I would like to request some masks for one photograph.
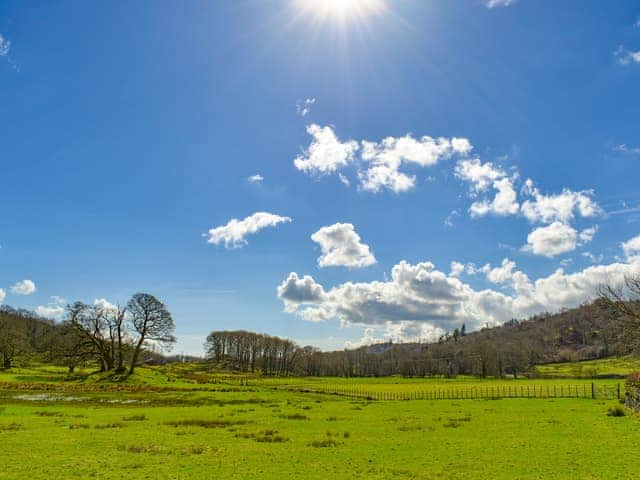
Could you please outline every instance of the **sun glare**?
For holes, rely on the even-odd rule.
[[[385,1],[381,0],[296,0],[298,8],[305,13],[318,17],[329,18],[333,18],[343,22],[352,19],[360,19],[373,14],[380,13],[386,9]]]

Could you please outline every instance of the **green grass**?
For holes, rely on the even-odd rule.
[[[536,371],[540,374],[545,376],[554,377],[577,378],[575,377],[588,378],[614,375],[625,376],[634,371],[640,371],[640,358],[626,356],[624,357],[614,357],[603,359],[578,362],[568,362],[540,365],[536,367]]]
[[[172,387],[161,391],[117,391],[109,379],[90,378],[64,382],[48,368],[39,372],[50,380],[38,383],[42,389],[24,391],[22,378],[3,384],[0,390],[0,441],[3,446],[0,479],[98,479],[309,478],[400,478],[445,479],[578,478],[582,479],[635,478],[638,469],[634,457],[640,437],[640,416],[627,412],[623,417],[610,414],[619,404],[616,400],[566,399],[528,399],[408,401],[374,401],[284,390],[298,386],[360,387],[392,391],[512,383],[520,385],[540,384],[541,380],[411,379],[252,379],[247,387],[216,383],[227,377],[212,374],[211,383],[193,381],[193,375],[206,375],[196,367],[176,366],[166,369],[143,369],[124,383],[135,386]],[[23,378],[24,371],[9,374]],[[39,376],[37,367],[30,375]]]

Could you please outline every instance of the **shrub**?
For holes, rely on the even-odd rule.
[[[617,407],[612,407],[608,409],[607,414],[608,416],[617,417],[622,417],[626,415],[625,409],[619,406],[615,406]]]

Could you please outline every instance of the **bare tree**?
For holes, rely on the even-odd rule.
[[[640,331],[640,275],[634,276],[626,276],[622,286],[616,286],[609,284],[600,286],[598,290],[601,304],[611,312],[616,320],[620,321],[625,334],[623,336],[630,344],[631,348],[637,349],[638,338]]]
[[[137,335],[130,365],[129,374],[133,373],[141,351],[144,345],[149,342],[154,342],[163,347],[170,347],[176,340],[174,334],[175,326],[172,317],[170,313],[164,304],[152,295],[144,293],[136,293],[128,303],[127,308],[129,315],[129,321],[133,330]]]
[[[101,371],[107,371],[112,369],[114,365],[111,332],[107,320],[105,309],[98,305],[90,305],[80,302],[77,302],[67,307],[67,321],[76,331],[79,336],[84,339],[82,346],[83,350],[88,350],[93,352],[99,362]]]

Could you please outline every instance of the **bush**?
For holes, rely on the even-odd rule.
[[[619,406],[615,406],[617,407],[612,407],[608,409],[607,414],[608,416],[617,417],[622,417],[626,415],[625,409]]]

